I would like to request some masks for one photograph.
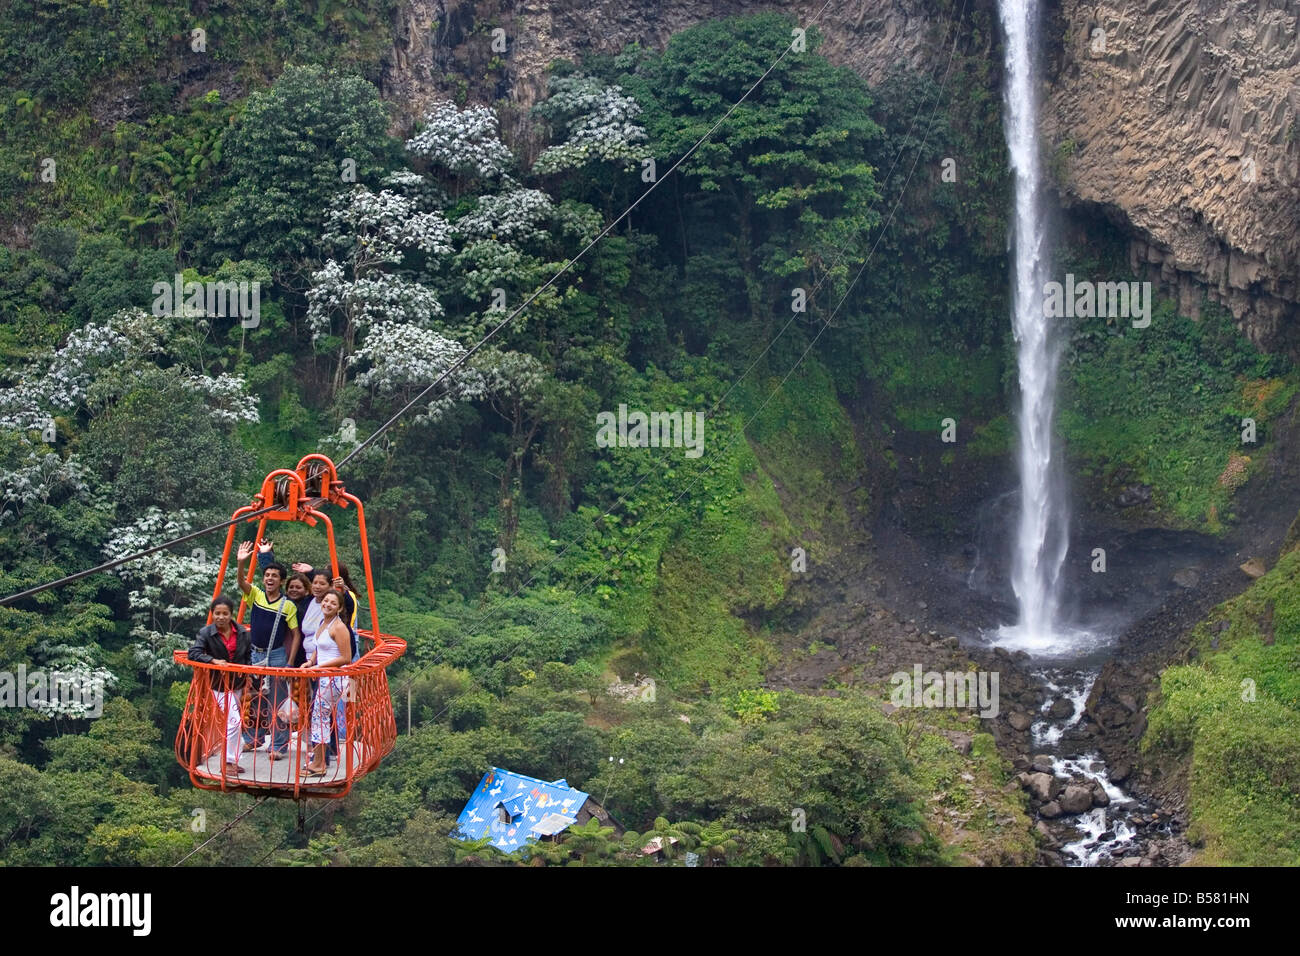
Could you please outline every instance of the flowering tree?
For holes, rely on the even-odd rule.
[[[500,479],[500,524],[498,532],[498,544],[507,554],[512,550],[519,523],[518,502],[522,495],[522,475],[526,458],[542,423],[542,396],[548,380],[543,367],[537,359],[527,353],[486,350],[476,357],[476,370],[483,380],[489,406],[508,424],[510,429],[508,453]]]
[[[102,326],[91,324],[73,332],[63,346],[33,360],[21,373],[16,386],[0,390],[0,428],[21,431],[44,431],[53,421],[53,416],[74,411],[85,399],[90,387],[98,375],[120,363],[128,355],[130,343],[126,336],[113,329],[110,324]]]
[[[367,335],[364,345],[353,355],[350,363],[363,369],[356,377],[356,383],[379,393],[407,398],[433,382],[466,353],[460,344],[436,331],[393,323],[374,325]],[[416,415],[414,419],[436,421],[456,401],[478,399],[485,393],[482,376],[472,369],[465,368],[447,380],[447,388],[433,399],[425,411]]]
[[[385,189],[376,194],[361,185],[333,203],[323,240],[336,248],[338,258],[332,258],[312,276],[312,287],[308,293],[308,320],[317,341],[339,326],[339,350],[333,384],[335,394],[342,386],[360,329],[378,323],[402,323],[427,328],[444,310],[434,290],[389,268],[403,266],[408,256],[418,251],[432,258],[451,251],[451,226],[439,211],[419,211],[419,200],[408,193]],[[436,269],[436,257],[429,260]]]
[[[10,520],[33,503],[54,504],[89,496],[92,476],[81,455],[58,453],[56,420],[109,405],[139,382],[142,373],[157,367],[151,359],[173,360],[168,344],[176,319],[154,316],[139,308],[120,311],[104,324],[91,323],[71,333],[63,345],[33,358],[9,387],[0,388],[0,431],[10,432],[0,459],[0,523]],[[195,372],[181,375],[182,387],[204,397],[203,409],[217,423],[224,425],[259,421],[256,397],[247,394],[242,377],[224,373],[214,377]]]
[[[544,225],[553,218],[556,208],[550,197],[540,190],[519,188],[502,194],[480,196],[475,208],[455,221],[454,228],[456,233],[467,240],[490,239],[511,242],[529,241],[538,238],[545,233]]]
[[[77,719],[89,717],[86,696],[101,695],[118,684],[118,679],[112,671],[96,664],[98,645],[64,644],[42,641],[36,647],[38,657],[49,674],[57,674],[61,681],[82,692],[75,697],[65,700],[48,698],[35,704],[34,709],[46,715],[61,716]]]
[[[490,107],[472,106],[462,111],[448,100],[434,104],[425,114],[423,128],[405,144],[407,149],[451,173],[462,187],[466,181],[493,182],[506,176],[513,163],[513,155],[499,137],[498,119]]]
[[[641,106],[618,86],[606,86],[593,77],[577,75],[566,77],[552,77],[549,84],[550,96],[533,108],[533,113],[549,121],[552,127],[565,129],[566,141],[543,151],[533,166],[533,172],[544,175],[582,167],[594,162],[610,162],[628,169],[650,156],[645,128],[636,122],[642,111]]]
[[[210,560],[204,549],[196,548],[187,555],[159,552],[117,567],[114,572],[131,587],[128,595],[132,624],[130,635],[136,641],[130,646],[135,659],[151,681],[176,676],[181,670],[172,661],[172,652],[189,644],[193,630],[206,616],[208,590],[218,570],[215,556]],[[192,510],[182,510],[168,516],[155,506],[131,523],[112,529],[102,551],[108,560],[150,548],[194,530],[197,516]]]

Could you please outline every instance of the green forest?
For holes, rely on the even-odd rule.
[[[964,714],[886,712],[888,689],[859,683],[816,695],[768,686],[826,578],[846,567],[904,472],[939,483],[1011,467],[1015,381],[1005,244],[1010,188],[990,12],[947,10],[952,56],[939,76],[897,68],[875,86],[824,57],[817,27],[790,53],[793,18],[773,13],[708,21],[673,35],[662,52],[638,47],[550,63],[544,94],[531,106],[489,94],[505,67],[486,53],[408,126],[379,91],[393,0],[210,2],[203,17],[153,0],[13,0],[0,14],[0,219],[14,238],[0,246],[0,589],[10,595],[223,521],[258,490],[264,475],[317,451],[347,461],[340,476],[365,505],[382,628],[409,645],[387,674],[399,733],[392,753],[343,800],[291,802],[195,790],[173,752],[192,672],[172,660],[205,622],[225,531],[0,607],[0,669],[75,672],[104,682],[102,717],[60,708],[0,708],[0,865],[682,865],[687,850],[706,866],[1032,864],[1039,844],[1007,755]],[[1269,425],[1291,403],[1300,379],[1284,357],[1259,354],[1212,304],[1195,323],[1162,299],[1148,337],[1103,319],[1080,320],[1067,346],[1060,426],[1083,493],[1100,500],[1135,482],[1151,489],[1146,521],[1216,536],[1235,526],[1236,493],[1271,447]],[[1244,757],[1200,746],[1205,700],[1227,700],[1238,673],[1223,662],[1170,669],[1146,745],[1193,769],[1202,835],[1220,862],[1280,862],[1257,845],[1262,831],[1300,835],[1292,762],[1254,788],[1268,822],[1241,823],[1223,767]],[[592,822],[511,855],[451,835],[461,808],[492,766],[589,792],[620,826]],[[702,416],[701,451],[599,443],[597,417],[622,408]],[[1263,683],[1277,753],[1300,725],[1293,661]],[[1128,269],[1116,235],[1102,228],[1062,249],[1075,271]],[[191,283],[257,289],[257,315],[220,313],[173,293]],[[270,529],[280,561],[326,562],[321,529],[287,524]],[[1250,414],[1261,426],[1259,449],[1231,457],[1211,435]],[[356,523],[337,519],[340,559],[361,566]],[[459,370],[427,395],[426,387],[491,333]],[[649,700],[611,691],[654,678]],[[1252,653],[1294,654],[1293,634]],[[956,421],[958,444],[935,440],[946,418]],[[494,20],[471,27],[490,51]],[[657,836],[668,850],[651,860],[640,849]],[[804,549],[814,584],[790,559]],[[1290,588],[1278,573],[1258,587]]]

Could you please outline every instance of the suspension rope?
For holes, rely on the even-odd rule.
[[[5,597],[0,598],[0,606],[8,605],[25,598],[61,586],[97,573],[107,571],[174,546],[193,540],[278,509],[274,504],[256,511],[250,512],[155,546],[64,577]]]

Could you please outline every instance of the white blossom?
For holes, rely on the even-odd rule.
[[[496,239],[519,242],[528,241],[545,231],[539,226],[551,218],[557,208],[548,195],[536,189],[518,189],[499,195],[486,195],[479,197],[477,207],[454,222],[454,229],[466,239]]]
[[[451,227],[439,211],[418,212],[411,197],[387,190],[374,193],[362,186],[357,186],[352,191],[337,198],[327,216],[323,239],[353,251],[353,257],[368,264],[382,262],[397,264],[401,262],[407,249],[416,248],[432,255],[444,254],[451,251]]]
[[[41,452],[30,448],[23,464],[12,471],[0,469],[0,524],[12,518],[23,508],[37,502],[48,503],[56,496],[70,499],[83,497],[89,490],[87,479],[88,471],[76,456],[62,457],[54,451]]]
[[[108,325],[89,324],[70,334],[63,346],[35,360],[22,372],[16,385],[0,392],[0,428],[23,431],[44,429],[53,415],[73,411],[83,402],[97,375],[127,357],[130,341]]]
[[[424,156],[458,176],[492,180],[505,174],[513,160],[510,149],[499,139],[498,119],[489,107],[473,106],[461,111],[450,101],[435,103],[425,115],[423,129],[405,144],[412,152]]]
[[[192,375],[183,380],[184,387],[204,397],[207,411],[216,421],[228,424],[259,423],[258,397],[247,392],[244,377],[223,372],[215,377],[203,375]]]
[[[186,553],[161,551],[119,566],[113,571],[126,582],[153,583],[170,591],[201,594],[214,581],[217,568],[215,555],[209,556],[204,548]],[[169,540],[183,536],[193,530],[198,520],[197,512],[187,509],[166,513],[155,506],[128,524],[110,530],[103,548],[105,558],[110,560],[151,548]]]
[[[593,161],[617,162],[626,167],[638,162],[651,154],[644,143],[648,138],[644,127],[635,122],[643,109],[618,86],[604,86],[592,76],[552,77],[550,97],[534,109],[536,113],[565,128],[567,134],[565,142],[547,149],[539,156],[533,168],[536,173],[547,174],[582,166]]]
[[[482,387],[487,394],[532,396],[545,380],[545,369],[541,362],[533,356],[523,352],[486,350],[478,355],[474,365],[482,380]]]
[[[127,593],[131,622],[132,652],[136,661],[152,681],[178,675],[179,670],[172,660],[171,651],[187,647],[192,633],[206,618],[209,597],[218,568],[218,555],[201,548],[185,549],[180,552],[160,551],[119,566],[113,571],[133,588]],[[103,548],[105,557],[111,560],[151,548],[192,531],[198,522],[198,515],[189,509],[168,513],[153,507],[129,524],[113,528]]]
[[[87,699],[93,704],[95,694],[102,698],[105,691],[117,686],[119,680],[111,670],[97,665],[94,659],[99,647],[67,644],[54,644],[45,641],[38,643],[36,650],[45,672],[51,676],[56,676],[81,692],[66,702],[55,699],[48,699],[35,705],[35,709],[48,715],[81,718],[90,716]]]
[[[368,366],[356,379],[359,384],[372,387],[381,392],[390,392],[406,388],[418,389],[429,386],[466,352],[459,343],[433,330],[418,329],[408,325],[385,323],[371,328],[362,347],[353,357],[354,364]],[[412,420],[419,422],[438,421],[457,403],[479,399],[485,395],[484,377],[479,370],[471,366],[462,366],[448,378],[423,408],[413,410]]]
[[[348,322],[360,326],[386,321],[404,322],[427,327],[433,319],[443,314],[443,308],[434,291],[418,283],[393,275],[380,272],[369,278],[350,280],[339,262],[331,260],[311,276],[312,286],[307,294],[308,304],[307,320],[315,338],[330,332],[333,315],[342,313]]]
[[[490,239],[482,239],[470,243],[453,259],[453,268],[463,294],[470,299],[484,300],[491,294],[493,289],[510,284],[527,284],[531,277],[528,265],[533,261],[527,258],[515,247]]]
[[[0,428],[18,431],[41,431],[49,425],[55,415],[65,415],[78,410],[101,382],[115,386],[129,385],[135,371],[150,356],[166,353],[166,342],[175,328],[174,318],[153,316],[138,308],[118,311],[104,326],[92,323],[71,333],[62,346],[34,359],[18,376],[17,384],[0,391]],[[243,381],[233,376],[219,376],[216,380],[195,374],[186,380],[189,386],[218,401],[208,406],[217,422],[256,421],[256,399],[243,394]]]
[[[438,185],[426,177],[408,169],[401,169],[386,175],[381,181],[382,185],[395,191],[408,198],[416,209],[423,212],[446,206],[450,198]]]

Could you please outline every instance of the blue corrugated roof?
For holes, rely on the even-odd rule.
[[[483,777],[458,819],[457,839],[474,840],[490,834],[493,846],[506,853],[511,853],[539,835],[534,832],[541,821],[548,821],[543,831],[554,834],[573,822],[589,795],[570,787],[564,779],[549,782],[492,767]]]

